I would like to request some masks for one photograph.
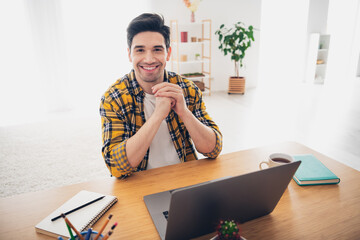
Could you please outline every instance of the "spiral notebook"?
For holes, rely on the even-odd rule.
[[[69,238],[70,236],[64,220],[61,218],[55,221],[51,221],[51,219],[59,215],[90,201],[91,201],[104,195],[99,193],[82,190],[45,218],[41,222],[35,226],[36,231],[40,233],[55,237],[61,236],[64,237]],[[111,208],[117,201],[117,197],[109,195],[105,195],[106,196],[102,199],[72,213],[66,216],[70,221],[79,232],[85,231],[97,222],[97,220],[101,218],[109,208]]]

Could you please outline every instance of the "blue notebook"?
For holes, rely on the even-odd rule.
[[[340,178],[338,177],[313,155],[309,154],[307,155],[301,155],[293,156],[295,160],[301,161],[301,163],[293,178],[297,184],[301,186],[310,185],[332,184],[336,184],[340,182]]]

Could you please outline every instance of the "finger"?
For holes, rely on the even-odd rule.
[[[170,108],[172,105],[172,100],[170,98],[164,97],[157,97],[156,100],[156,104],[165,104],[169,106]]]
[[[170,88],[164,88],[159,90],[153,95],[158,96],[159,94],[168,93],[172,93],[179,94],[183,95],[183,92],[181,90]]]
[[[160,97],[175,98],[173,99],[178,100],[182,98],[183,98],[183,97],[182,93],[172,92],[166,91],[168,92],[159,92],[155,94],[155,97]]]
[[[159,84],[158,84],[152,87],[153,94],[154,93],[155,93],[159,91],[159,90],[166,89],[176,89],[181,90],[181,87],[175,84],[171,83],[164,82]]]
[[[168,85],[163,85],[163,86],[159,88],[155,88],[154,90],[155,92],[154,94],[158,92],[172,91],[173,92],[183,92],[183,90],[180,86],[173,84],[166,84]]]
[[[152,87],[152,92],[155,93],[160,89],[163,87],[164,87],[164,83],[159,83],[161,84],[158,84]]]

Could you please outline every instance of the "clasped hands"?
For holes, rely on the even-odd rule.
[[[166,82],[161,83],[156,85],[152,87],[152,91],[156,99],[156,104],[154,113],[160,115],[163,119],[167,116],[172,108],[180,117],[185,114],[188,109],[186,105],[185,100],[183,95],[183,91],[181,87],[175,84]]]

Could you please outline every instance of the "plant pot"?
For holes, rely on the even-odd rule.
[[[245,77],[235,77],[233,76],[229,78],[229,85],[228,94],[236,93],[239,94],[244,94],[245,92]]]

